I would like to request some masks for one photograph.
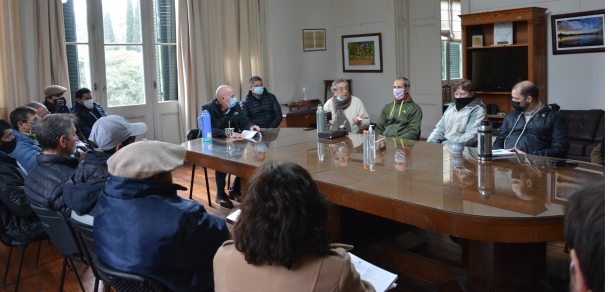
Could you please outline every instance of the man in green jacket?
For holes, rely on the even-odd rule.
[[[394,81],[393,90],[394,98],[393,102],[386,105],[383,109],[375,130],[379,135],[387,137],[392,137],[411,140],[419,140],[421,132],[420,125],[421,127],[422,113],[421,109],[412,99],[409,94],[410,86],[410,82],[406,77],[401,77]]]

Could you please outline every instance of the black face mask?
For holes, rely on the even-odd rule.
[[[17,140],[15,137],[12,141],[8,142],[2,142],[2,144],[0,146],[0,151],[7,153],[5,154],[9,154],[12,153],[15,149],[17,144]]]
[[[512,105],[514,109],[521,112],[525,110],[526,108],[527,107],[522,107],[520,104],[520,102],[512,101]]]
[[[471,97],[467,98],[456,98],[455,100],[455,104],[456,108],[458,111],[460,110],[471,102],[476,98],[474,97]]]
[[[65,98],[62,97],[62,98],[57,99],[53,100],[53,104],[58,107],[62,107],[65,106],[66,102]]]

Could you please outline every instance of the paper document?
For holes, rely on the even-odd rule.
[[[251,140],[255,142],[260,142],[262,135],[259,131],[255,131],[246,130],[242,131],[242,135],[244,135],[244,138],[247,139]]]
[[[495,150],[492,150],[492,156],[507,156],[516,155],[516,152],[509,151],[504,149],[499,149]]]
[[[358,257],[351,253],[349,253],[351,261],[355,268],[359,272],[361,280],[365,280],[371,283],[375,289],[375,291],[386,291],[395,287],[397,287],[395,283],[398,277],[396,274],[391,273],[372,264]]]
[[[239,209],[237,210],[226,217],[226,219],[227,221],[236,223],[241,213],[241,209]]]

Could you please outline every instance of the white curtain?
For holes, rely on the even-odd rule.
[[[258,9],[258,0],[211,0],[207,1],[191,0],[177,0],[178,68],[180,112],[180,127],[181,135],[185,135],[187,130],[196,128],[196,119],[203,104],[215,98],[215,91],[217,87],[224,84],[232,86],[235,90],[236,97],[243,97],[247,94],[249,86],[248,82],[251,76],[261,74],[261,63]]]
[[[0,83],[0,118],[8,120],[10,111],[16,107],[28,103],[27,97],[21,39],[21,30],[19,12],[19,0],[4,0],[0,2],[0,44]]]

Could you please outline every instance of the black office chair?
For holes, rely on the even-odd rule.
[[[64,283],[66,266],[69,261],[83,292],[86,292],[74,265],[73,260],[86,264],[89,260],[85,258],[80,248],[80,246],[70,225],[60,212],[51,210],[50,209],[38,207],[32,204],[31,207],[38,216],[46,230],[49,236],[60,253],[64,256],[59,291],[63,291],[63,287]]]
[[[192,129],[187,132],[187,139],[188,141],[203,137],[201,135],[201,131],[198,129]],[[212,205],[211,200],[211,196],[209,186],[209,182],[208,178],[207,169],[206,167],[203,167],[206,183],[206,187],[208,199],[209,206],[211,207]],[[191,183],[189,197],[192,201],[192,196],[194,181],[195,167],[197,167],[193,164],[192,170]],[[228,174],[228,181],[227,185],[230,186],[231,176],[232,175]]]
[[[17,273],[17,278],[15,282],[15,286],[14,291],[18,291],[20,277],[25,249],[28,245],[35,242],[39,242],[35,265],[37,268],[39,258],[42,240],[50,238],[46,234],[42,235],[35,236],[31,238],[25,239],[12,239],[8,234],[5,228],[6,224],[4,216],[6,214],[0,214],[0,242],[9,248],[9,250],[4,276],[2,283],[2,288],[5,288],[13,247],[20,246],[21,248],[21,253]]]

